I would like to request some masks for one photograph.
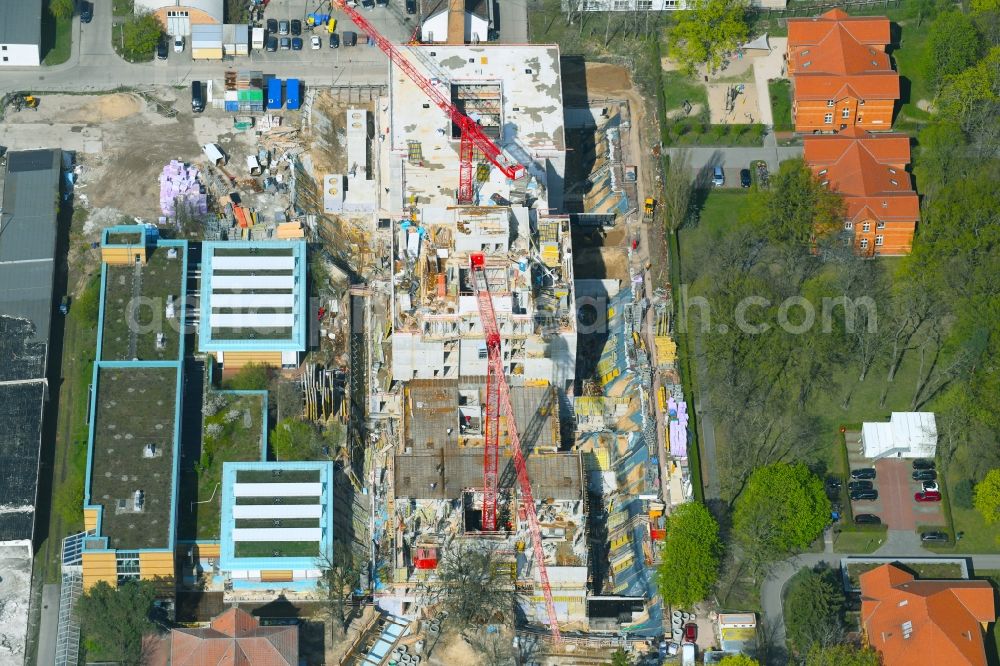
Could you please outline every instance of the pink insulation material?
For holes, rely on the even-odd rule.
[[[159,178],[160,186],[160,204],[162,213],[169,217],[175,217],[179,210],[186,210],[188,214],[197,216],[207,214],[208,210],[207,196],[199,180],[200,174],[198,169],[177,160],[173,160],[165,166]]]
[[[676,401],[670,397],[667,404],[669,431],[670,452],[671,456],[676,457],[683,458],[687,457],[688,421],[688,416],[686,410],[686,402],[682,401]]]

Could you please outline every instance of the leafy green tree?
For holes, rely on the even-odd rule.
[[[314,459],[319,455],[322,444],[322,440],[318,431],[311,423],[294,418],[286,418],[277,424],[271,433],[270,442],[276,460],[309,460]]]
[[[931,84],[932,89],[937,90],[941,83],[946,77],[959,74],[977,61],[981,51],[980,38],[972,19],[958,10],[953,10],[938,15],[931,25],[925,48],[923,60],[924,74]]]
[[[609,666],[630,666],[631,662],[627,654],[624,649],[618,648],[612,655],[612,659]]]
[[[267,390],[272,372],[268,366],[261,364],[251,363],[242,367],[231,377],[223,382],[224,388],[232,390]]]
[[[810,650],[805,659],[804,666],[881,666],[881,659],[878,652],[870,648],[861,648],[851,645],[835,645],[837,646],[824,647],[816,646]]]
[[[747,655],[740,654],[726,656],[718,662],[719,666],[760,666],[761,663]]]
[[[979,13],[993,11],[1000,11],[1000,0],[970,0],[970,9],[975,13]]]
[[[798,653],[804,653],[814,645],[824,647],[841,643],[844,636],[843,615],[845,604],[844,594],[835,573],[828,569],[822,569],[817,571],[805,570],[800,576],[793,580],[784,603],[784,614],[789,640]]]
[[[323,573],[319,581],[319,587],[323,595],[322,602],[324,609],[330,620],[329,624],[331,641],[335,642],[343,638],[348,623],[347,606],[347,598],[356,584],[360,573],[360,566],[349,544],[336,539],[331,556],[322,555],[317,560],[316,565]]]
[[[720,67],[726,54],[745,42],[749,36],[748,17],[748,3],[744,0],[692,0],[685,12],[678,12],[677,23],[669,35],[669,56],[677,61],[688,74],[692,74],[699,65],[706,65],[713,71]]]
[[[666,519],[666,540],[663,547],[663,558],[658,570],[658,586],[664,601],[673,606],[690,607],[708,597],[717,579],[722,549],[718,524],[705,505],[698,502],[688,502],[677,507]]]
[[[122,44],[123,56],[130,61],[140,61],[152,59],[156,47],[163,34],[163,27],[155,15],[149,12],[136,12],[133,16],[129,17],[123,25]]]
[[[155,588],[151,581],[131,580],[115,588],[104,581],[98,582],[79,598],[76,610],[81,622],[81,629],[87,651],[105,661],[115,661],[126,666],[137,666],[145,661],[143,650],[143,636],[154,631],[156,627],[149,618],[155,596]]]
[[[1000,520],[1000,469],[994,469],[987,473],[984,479],[975,486],[974,495],[974,505],[988,525]]]
[[[49,12],[57,19],[67,19],[73,16],[75,7],[74,0],[50,0],[49,5]]]
[[[749,220],[763,236],[775,244],[805,246],[810,245],[817,238],[825,238],[842,227],[844,215],[844,204],[842,198],[823,184],[800,159],[782,161],[778,172],[771,176],[769,190],[757,190],[751,195],[746,214]]]
[[[918,133],[919,156],[914,165],[914,173],[920,186],[921,194],[925,197],[933,197],[948,180],[952,180],[967,169],[969,155],[968,140],[961,128],[955,122],[939,122],[930,124]]]
[[[758,568],[787,554],[807,548],[823,531],[830,519],[831,506],[821,480],[803,464],[776,463],[756,470],[750,477],[743,492],[736,500],[733,520],[735,533],[743,549],[749,554],[751,563]]]
[[[510,564],[494,545],[487,543],[466,542],[452,547],[444,551],[437,568],[438,580],[435,584],[420,587],[420,595],[429,603],[440,604],[448,613],[448,624],[458,631],[479,630],[485,625],[494,624],[512,626],[518,598],[518,593],[511,577]]]
[[[996,117],[994,111],[1000,101],[1000,46],[991,48],[988,54],[975,65],[957,74],[945,77],[935,99],[935,106],[944,119],[957,123],[968,132],[979,122],[988,122],[995,123]]]

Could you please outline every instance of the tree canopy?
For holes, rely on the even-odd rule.
[[[804,666],[881,666],[881,659],[878,652],[869,648],[860,648],[855,646],[842,644],[828,647],[817,646],[810,650],[805,659]]]
[[[691,75],[699,65],[706,65],[714,71],[722,65],[725,55],[745,42],[749,36],[748,17],[748,3],[744,0],[692,0],[685,11],[677,13],[677,23],[669,35],[669,56],[679,62],[684,70]]]
[[[116,661],[126,666],[137,666],[144,662],[143,645],[143,636],[155,630],[155,626],[149,618],[155,594],[153,582],[133,580],[124,583],[116,588],[103,581],[98,582],[78,599],[76,611],[81,623],[81,630],[88,653],[105,661]]]
[[[974,486],[974,505],[976,509],[982,516],[986,523],[991,524],[1000,520],[1000,469],[993,469],[987,473],[984,479]]]
[[[124,57],[131,61],[151,60],[158,42],[162,38],[163,26],[153,13],[138,10],[133,16],[129,17],[123,25],[122,46]]]
[[[721,661],[718,662],[719,666],[760,666],[760,662],[744,654],[736,654],[724,657]]]
[[[957,9],[939,14],[932,23],[925,46],[923,67],[925,75],[935,90],[945,78],[959,74],[977,62],[981,51],[980,38],[972,19]]]
[[[815,237],[825,238],[842,227],[844,215],[843,199],[820,182],[800,158],[782,162],[778,172],[770,177],[770,188],[752,193],[748,208],[751,223],[757,226],[759,232],[771,241],[778,244],[790,243],[804,246],[811,243]]]
[[[237,372],[223,382],[224,388],[232,390],[267,390],[272,372],[268,366],[256,363],[250,363],[240,368]]]
[[[813,646],[827,647],[842,642],[844,635],[843,614],[845,606],[844,593],[835,573],[829,569],[813,570],[806,569],[792,580],[784,604],[784,614],[788,638],[795,650],[800,653],[805,653]]]
[[[495,548],[487,544],[469,543],[454,546],[444,551],[437,569],[439,584],[424,589],[424,594],[433,601],[440,602],[448,614],[448,623],[460,631],[489,624],[513,625],[518,594],[511,578],[509,566],[502,561],[503,557]]]
[[[831,506],[824,489],[822,481],[803,464],[776,463],[756,470],[750,477],[743,493],[737,498],[733,517],[734,529],[744,549],[753,554],[750,558],[760,565],[806,548],[821,535],[830,519]]]
[[[72,17],[74,12],[75,6],[74,0],[49,0],[49,12],[57,19],[66,19]]]
[[[658,584],[663,601],[673,606],[690,607],[708,597],[717,579],[722,549],[718,524],[705,505],[698,502],[688,502],[677,507],[666,519],[666,540],[663,547],[663,557],[658,569]]]

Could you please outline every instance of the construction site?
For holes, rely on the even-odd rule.
[[[309,663],[473,663],[460,636],[450,636],[439,592],[441,565],[466,548],[488,549],[517,598],[516,636],[553,663],[584,663],[617,646],[642,652],[676,636],[657,593],[655,572],[667,513],[692,496],[686,449],[688,435],[667,293],[648,283],[649,257],[644,253],[653,161],[640,147],[645,112],[623,69],[595,71],[589,94],[568,94],[558,45],[465,44],[460,20],[447,43],[402,45],[385,38],[355,8],[334,3],[387,59],[385,80],[361,87],[304,87],[300,105],[274,110],[256,99],[271,78],[266,72],[232,67],[207,84],[205,112],[192,113],[175,87],[92,96],[40,96],[36,111],[17,111],[0,130],[0,143],[30,149],[42,125],[77,156],[65,175],[77,213],[70,227],[69,290],[79,295],[94,264],[102,267],[96,406],[92,416],[84,533],[73,594],[101,580],[118,582],[175,566],[177,621],[206,622],[227,603],[256,607],[281,599],[318,614],[323,572],[340,543],[360,562],[352,596],[363,607],[343,643],[313,646]],[[148,469],[139,479],[115,468],[116,408],[150,419],[138,457]],[[257,365],[269,368],[267,390],[232,391],[229,383]],[[134,299],[162,300],[140,333],[131,327]],[[291,450],[281,432],[300,425],[311,434]]]

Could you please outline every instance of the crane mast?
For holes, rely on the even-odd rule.
[[[528,524],[551,631],[555,640],[561,640],[557,617],[544,559],[544,551],[529,477],[522,451],[520,437],[510,398],[510,389],[503,369],[501,338],[486,275],[486,261],[484,253],[472,253],[470,257],[470,265],[481,319],[486,340],[488,357],[486,423],[486,443],[484,457],[484,490],[483,523],[484,530],[495,530],[497,491],[497,474],[499,431],[499,417],[506,419],[514,464],[522,496],[522,504]]]
[[[461,204],[468,204],[473,202],[473,171],[472,164],[476,149],[508,178],[516,180],[524,174],[524,166],[508,158],[490,137],[486,135],[478,123],[463,113],[425,76],[414,66],[397,46],[378,32],[376,28],[355,9],[347,4],[346,0],[333,0],[333,4],[346,13],[358,27],[365,31],[394,64],[406,73],[409,78],[419,87],[438,108],[442,110],[460,130],[460,175],[457,200]]]

